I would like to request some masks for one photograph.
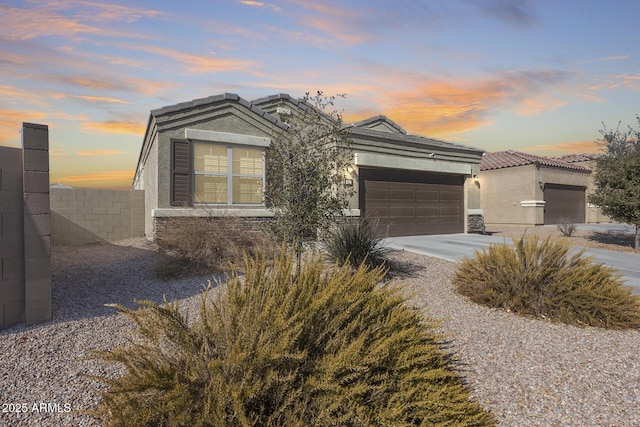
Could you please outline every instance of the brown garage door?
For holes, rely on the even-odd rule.
[[[553,184],[545,184],[544,193],[545,206],[544,211],[544,224],[558,224],[566,220],[572,223],[585,223],[585,191],[584,187],[572,186]]]
[[[464,177],[460,175],[448,175],[417,172],[373,169],[360,169],[360,204],[364,217],[376,219],[382,232],[389,236],[399,236],[456,233],[464,232]]]

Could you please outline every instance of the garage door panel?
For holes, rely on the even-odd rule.
[[[413,190],[407,189],[391,189],[389,193],[389,200],[398,202],[403,203],[401,202],[411,201],[415,200],[415,194]]]
[[[417,191],[416,189],[415,197],[416,201],[423,202],[434,202],[434,203],[438,201],[438,192],[436,191],[429,191],[422,189],[418,189]]]
[[[459,215],[459,207],[457,206],[453,206],[449,207],[443,206],[445,207],[440,207],[439,212],[440,217],[445,218],[453,218],[458,221]]]
[[[398,205],[396,206],[392,206],[390,210],[389,211],[390,216],[393,217],[407,217],[412,218],[416,216],[416,211],[415,207],[411,206],[408,206]]]
[[[378,218],[381,220],[390,216],[389,212],[390,208],[389,206],[378,206],[376,207],[368,208],[367,211],[367,215],[374,218]]]
[[[374,201],[379,200],[383,201],[387,201],[389,197],[389,189],[383,188],[381,188],[377,186],[372,186],[367,188],[367,196],[369,200]]]
[[[454,175],[374,170],[361,169],[360,173],[361,185],[361,206],[365,217],[377,220],[380,232],[385,233],[389,236],[418,235],[464,232],[464,202],[463,177]]]
[[[459,192],[449,191],[441,191],[439,194],[439,199],[442,201],[446,201],[459,202],[460,199]]]
[[[564,221],[575,223],[584,223],[585,219],[585,191],[584,187],[570,186],[554,184],[546,184],[544,191],[545,208],[544,209],[544,224],[558,224]]]
[[[433,217],[437,218],[439,215],[439,208],[436,206],[427,206],[421,205],[416,208],[416,212],[417,216],[427,218],[433,218]]]

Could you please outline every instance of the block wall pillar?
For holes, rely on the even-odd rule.
[[[52,314],[51,247],[51,228],[49,182],[49,139],[48,126],[39,124],[23,123],[22,132],[23,164],[24,238],[24,257],[25,269],[24,273],[25,285],[25,320],[27,324],[39,323],[51,320]]]
[[[22,149],[10,147],[0,147],[0,329],[25,321],[25,300],[24,277],[25,273],[23,223],[24,218],[23,199],[23,188]]]

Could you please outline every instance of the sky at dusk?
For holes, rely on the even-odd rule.
[[[19,146],[21,122],[49,124],[51,181],[77,187],[130,188],[150,110],[230,91],[248,100],[283,92],[296,97],[322,89],[326,94],[347,93],[336,105],[347,123],[383,114],[411,133],[467,145],[488,151],[514,149],[545,156],[598,151],[599,130],[637,124],[635,116],[640,113],[640,58],[639,33],[640,1],[636,0],[367,0],[273,0],[269,2],[246,0],[94,2],[89,0],[0,1],[0,145]]]

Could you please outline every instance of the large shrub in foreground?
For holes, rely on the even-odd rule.
[[[618,329],[629,328],[640,328],[640,296],[631,294],[631,289],[622,286],[621,276],[612,268],[594,262],[592,257],[584,257],[584,251],[570,254],[571,246],[566,239],[553,239],[539,240],[537,236],[527,238],[523,235],[519,240],[513,239],[513,246],[507,243],[497,244],[476,253],[474,258],[464,258],[455,274],[454,282],[458,292],[481,304],[522,314],[548,318],[566,323]]]
[[[243,279],[234,274],[216,297],[209,293],[203,300],[198,318],[191,322],[179,312],[176,304],[160,306],[148,302],[138,310],[120,309],[137,324],[137,333],[129,346],[99,354],[101,359],[122,364],[127,371],[117,379],[101,379],[110,386],[95,413],[107,425],[162,426],[336,426],[495,425],[494,419],[470,398],[470,393],[453,370],[449,355],[441,350],[440,337],[431,330],[434,322],[406,304],[397,287],[391,284],[379,284],[384,271],[377,269],[337,267],[329,271],[317,256],[306,262],[299,275],[294,275],[292,253],[283,253],[270,269],[264,260],[248,260]]]

